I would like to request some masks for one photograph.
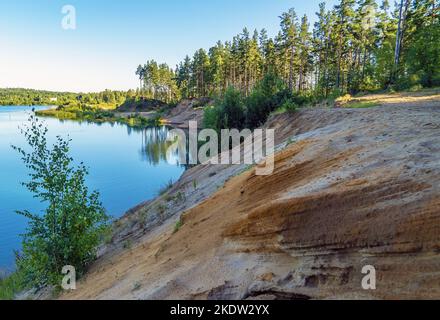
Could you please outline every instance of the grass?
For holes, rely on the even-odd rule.
[[[177,233],[181,228],[183,225],[183,221],[182,217],[176,222],[173,233]]]
[[[162,196],[168,192],[173,186],[173,180],[170,179],[168,182],[159,189],[158,194],[160,196]]]
[[[167,202],[171,202],[180,203],[184,201],[185,199],[185,195],[181,192],[180,191],[173,195],[169,194],[165,196],[164,200]]]
[[[114,232],[112,224],[111,226],[106,227],[106,228],[103,233],[102,238],[102,242],[107,245],[111,244],[113,241],[113,236]]]
[[[135,282],[133,286],[133,287],[132,291],[136,291],[140,289],[142,286],[140,282]]]
[[[124,241],[123,246],[124,249],[131,249],[133,245],[132,241],[128,239],[129,240]]]
[[[278,107],[273,111],[269,114],[269,118],[273,116],[274,116],[286,113],[293,113],[297,111],[300,107],[296,105],[292,103],[287,102]],[[302,106],[301,107],[305,107],[306,105]]]
[[[23,281],[23,274],[20,272],[15,272],[10,275],[2,279],[0,279],[0,300],[13,300],[16,295],[16,294],[25,289],[25,287]]]
[[[160,216],[163,217],[167,210],[167,206],[162,203],[161,203],[157,206],[157,210]]]
[[[373,101],[356,101],[358,102],[353,102],[349,103],[343,107],[346,108],[357,108],[355,109],[362,108],[369,108],[378,106],[377,102]]]
[[[277,108],[272,112],[270,113],[269,118],[273,116],[283,114],[287,112],[286,108],[283,106],[281,106]]]
[[[184,193],[183,193],[179,191],[175,196],[175,200],[180,203],[181,201],[182,203],[185,199],[186,198]]]
[[[290,137],[289,138],[286,143],[286,147],[287,147],[292,144],[297,142],[296,141],[294,138]]]

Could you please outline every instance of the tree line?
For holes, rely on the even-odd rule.
[[[302,95],[312,95],[320,97],[365,91],[371,91],[391,88],[399,90],[416,86],[440,86],[440,35],[439,0],[398,0],[393,10],[387,0],[378,5],[375,0],[342,0],[331,9],[327,9],[325,3],[320,4],[317,13],[317,20],[312,27],[307,16],[298,17],[293,8],[280,15],[280,30],[274,38],[270,38],[265,30],[251,32],[246,28],[230,41],[223,42],[219,41],[212,47],[207,50],[199,49],[191,57],[187,56],[178,64],[174,70],[164,63],[160,65],[153,60],[138,66],[136,73],[139,77],[141,92],[148,97],[169,101],[184,98],[224,95],[228,88],[232,87],[247,96],[251,94],[253,88],[269,73],[274,74],[282,80],[292,93]]]
[[[101,92],[93,93],[82,93],[60,92],[56,92],[40,90],[13,88],[8,88],[4,89],[0,88],[0,105],[51,105],[55,104],[64,106],[73,104],[102,105],[120,105],[128,98],[138,97],[139,93],[137,90],[119,91],[106,90]]]

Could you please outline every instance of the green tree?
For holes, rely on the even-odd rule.
[[[334,33],[331,35],[336,39],[334,40],[336,52],[336,89],[346,92],[349,85],[348,73],[350,65],[352,62],[352,51],[351,45],[354,39],[353,34],[353,19],[355,16],[354,8],[355,0],[342,0],[339,4],[335,6],[335,16]]]
[[[331,54],[330,50],[331,46],[330,39],[330,33],[331,29],[330,20],[330,14],[326,10],[325,3],[320,3],[319,8],[319,12],[316,13],[318,20],[314,25],[313,38],[313,52],[314,56],[313,58],[316,66],[315,69],[315,89],[318,95],[326,97],[328,96],[330,89],[329,83],[330,55]]]
[[[216,45],[209,50],[209,61],[210,59],[209,68],[209,75],[208,79],[209,85],[209,91],[211,94],[218,95],[223,93],[225,89],[225,70],[226,72],[225,65],[225,47],[219,40]]]
[[[406,39],[406,44],[404,47],[403,58],[405,75],[407,75],[404,80],[410,85],[419,84],[429,87],[440,84],[440,3],[435,0],[419,0],[413,2],[409,10],[407,20]]]
[[[293,91],[296,76],[298,68],[298,61],[297,57],[298,53],[298,25],[297,16],[295,11],[292,7],[288,12],[283,12],[280,18],[281,20],[280,27],[281,25],[280,41],[281,39],[280,47],[280,51],[281,59],[288,63],[283,63],[283,71],[284,77],[287,81],[290,91]]]
[[[90,192],[84,182],[89,170],[82,164],[74,166],[72,158],[69,154],[69,141],[58,136],[54,145],[50,148],[47,141],[47,129],[42,122],[32,115],[29,124],[23,128],[23,133],[30,148],[30,152],[17,146],[12,147],[19,152],[24,163],[29,170],[31,181],[22,184],[47,206],[42,214],[20,211],[16,212],[29,219],[29,225],[23,237],[22,252],[17,262],[18,269],[24,273],[27,284],[35,286],[48,285],[48,284],[60,286],[61,272],[64,265],[74,265],[78,274],[82,274],[89,263],[95,259],[97,246],[105,229],[108,218],[100,201],[98,191]]]
[[[279,94],[284,91],[286,93],[286,88],[282,80],[273,72],[268,72],[256,86],[245,102],[246,106],[246,125],[250,128],[255,128],[261,125],[266,121],[269,114],[282,104],[282,100],[286,98]],[[290,96],[290,90],[287,90],[287,96]]]
[[[301,20],[301,23],[298,42],[299,69],[298,90],[300,93],[307,88],[307,76],[311,74],[313,69],[312,62],[313,64],[311,53],[311,36],[309,30],[309,25],[308,20],[305,14]]]
[[[198,97],[204,97],[207,93],[207,87],[210,61],[208,55],[204,49],[200,49],[194,54],[192,67],[193,73],[193,82],[196,89],[195,95]]]
[[[389,0],[384,0],[379,8],[375,0],[340,0],[335,6],[327,10],[324,3],[320,4],[316,22],[311,34],[307,16],[302,16],[300,23],[293,8],[280,15],[280,30],[274,38],[269,38],[266,30],[254,31],[252,36],[246,27],[230,41],[219,42],[206,53],[203,49],[197,50],[192,61],[188,58],[178,66],[176,80],[181,91],[187,96],[198,97],[208,95],[213,96],[224,95],[227,88],[231,86],[240,91],[244,97],[249,97],[262,79],[271,72],[282,79],[291,93],[325,98],[349,92],[369,91],[387,88],[391,84],[396,84],[399,89],[413,85],[434,86],[440,82],[440,51],[438,38],[440,33],[438,0],[397,0],[394,12],[390,12]]]
[[[193,92],[191,86],[192,70],[191,65],[192,67],[192,63],[190,58],[187,54],[183,62],[180,62],[177,68],[176,75],[176,79],[177,85],[180,90],[182,95],[185,98],[190,98]]]
[[[373,50],[374,61],[373,70],[373,78],[377,88],[385,88],[389,86],[393,69],[394,54],[395,46],[396,26],[395,19],[390,16],[389,10],[390,8],[388,0],[384,0],[378,13],[378,20],[377,29],[378,35],[377,44]]]
[[[217,103],[217,107],[218,107],[221,113],[219,121],[220,125],[220,129],[227,128],[233,128],[240,129],[244,127],[245,123],[245,113],[243,100],[241,92],[237,90],[230,86],[226,91],[224,97]]]

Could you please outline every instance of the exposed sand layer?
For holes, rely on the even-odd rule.
[[[63,295],[63,299],[298,299],[344,299],[440,298],[440,103],[438,99],[427,103],[416,99],[401,106],[388,105],[367,109],[305,109],[294,115],[285,114],[276,116],[269,121],[268,126],[274,127],[281,151],[277,152],[274,175],[256,177],[255,168],[243,171],[243,166],[198,166],[187,171],[182,178],[166,195],[131,210],[118,224],[113,243],[79,283],[76,291]],[[362,290],[362,267],[373,264],[377,272],[377,290]],[[183,226],[175,233],[175,225],[182,213]]]
[[[196,121],[201,129],[203,120],[204,107],[212,104],[212,100],[204,98],[206,99],[187,99],[180,102],[165,118],[165,122],[169,123],[175,127],[188,128],[189,124],[189,121]]]

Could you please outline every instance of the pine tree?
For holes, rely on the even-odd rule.
[[[281,40],[281,56],[283,60],[287,62],[283,67],[284,78],[287,79],[289,90],[293,91],[295,79],[295,72],[298,68],[297,67],[297,57],[298,33],[297,16],[295,11],[292,7],[288,12],[283,13],[280,17],[281,21],[280,25],[281,27],[281,32],[280,36]]]
[[[214,47],[210,48],[208,55],[209,55],[209,77],[207,80],[209,84],[209,93],[212,94],[218,95],[224,92],[225,88],[225,70],[224,66],[225,62],[225,49],[223,44],[219,41]]]
[[[413,85],[419,83],[425,86],[440,85],[440,16],[440,2],[433,0],[419,0],[413,2],[411,6],[408,10],[405,41],[407,45],[403,46],[403,60],[406,73],[413,77],[407,80],[408,85]]]
[[[314,59],[316,67],[315,76],[315,89],[318,94],[326,97],[329,93],[329,71],[330,41],[330,32],[331,28],[330,21],[330,15],[325,8],[325,3],[321,3],[319,6],[319,12],[316,13],[318,20],[314,26],[313,47]]]
[[[353,39],[353,19],[355,15],[353,7],[356,1],[352,0],[341,0],[340,4],[336,5],[334,10],[336,21],[334,27],[334,33],[331,34],[335,37],[334,43],[336,47],[336,59],[337,63],[336,76],[336,89],[346,93],[350,81],[347,77],[349,67],[352,62],[352,48],[350,45]]]
[[[210,63],[208,55],[204,49],[199,49],[194,55],[193,60],[193,64],[192,68],[193,72],[193,80],[195,83],[195,97],[204,97],[207,93],[206,81],[208,78],[209,65]]]
[[[394,12],[390,12],[389,0],[383,0],[379,9],[375,0],[342,0],[330,10],[326,9],[324,2],[319,5],[316,22],[311,34],[307,16],[303,16],[299,24],[295,10],[291,9],[280,15],[280,30],[274,38],[270,38],[265,29],[251,33],[246,27],[230,41],[218,42],[207,51],[200,49],[195,52],[192,59],[187,56],[173,71],[165,64],[158,65],[153,59],[135,70],[141,84],[138,94],[168,100],[181,96],[186,97],[223,96],[230,85],[245,96],[249,96],[260,80],[268,76],[281,78],[291,93],[296,93],[300,95],[313,93],[316,97],[326,97],[337,94],[382,89],[392,85],[403,88],[415,85],[433,86],[440,84],[440,43],[439,0],[399,0]]]
[[[178,87],[180,90],[181,94],[184,98],[188,98],[191,97],[192,92],[192,88],[189,86],[191,85],[192,69],[191,70],[192,63],[190,57],[187,55],[184,60],[184,61],[179,64],[176,71],[176,83]]]
[[[373,77],[377,88],[385,88],[390,85],[391,75],[393,71],[393,67],[395,44],[395,37],[397,28],[397,24],[394,18],[390,15],[389,10],[390,8],[388,0],[384,0],[380,8],[378,15],[378,20],[377,29],[378,35],[377,44],[374,50],[375,64],[373,68]]]
[[[308,89],[307,82],[307,76],[311,73],[312,69],[312,59],[310,51],[311,49],[311,36],[309,30],[309,25],[308,20],[306,15],[304,15],[301,21],[301,25],[300,29],[298,45],[299,63],[299,71],[298,92],[302,92],[304,89]]]

